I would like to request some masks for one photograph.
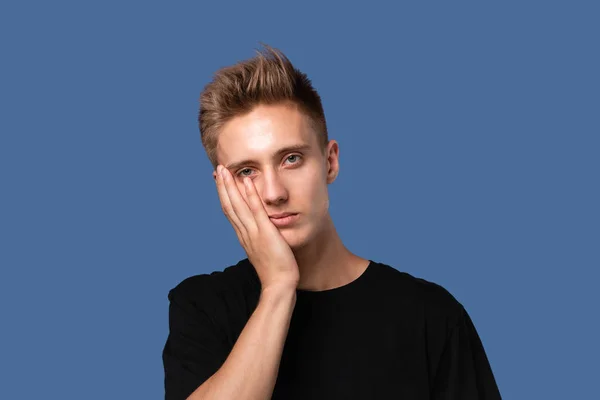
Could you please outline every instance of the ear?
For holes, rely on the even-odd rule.
[[[337,177],[339,173],[339,146],[336,140],[330,140],[325,150],[326,163],[327,169],[327,184],[333,183]]]

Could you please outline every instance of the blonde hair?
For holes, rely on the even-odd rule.
[[[290,103],[294,104],[309,117],[324,149],[328,142],[328,136],[325,117],[320,97],[307,75],[296,69],[285,55],[280,51],[269,46],[263,44],[264,50],[258,50],[255,57],[221,69],[216,72],[211,82],[206,85],[200,96],[199,125],[202,143],[209,159],[215,169],[218,164],[216,154],[219,129],[232,118],[251,112],[253,108],[259,105],[268,105]]]

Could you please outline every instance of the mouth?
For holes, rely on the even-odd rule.
[[[297,221],[298,219],[298,214],[294,213],[280,213],[282,214],[278,214],[270,215],[269,218],[274,225],[278,227],[285,227],[291,225]]]
[[[292,215],[296,214],[295,213],[287,212],[284,213],[274,214],[269,215],[269,218],[283,218]]]

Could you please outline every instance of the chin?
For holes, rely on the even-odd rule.
[[[309,238],[307,234],[302,230],[298,229],[282,229],[280,231],[283,237],[288,244],[292,250],[297,250],[302,248],[309,242]]]

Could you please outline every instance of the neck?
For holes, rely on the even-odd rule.
[[[300,278],[297,289],[313,291],[321,291],[342,286],[352,281],[362,274],[369,261],[352,254],[343,244],[334,226],[331,216],[328,214],[320,232],[307,245],[293,251],[299,268]]]

